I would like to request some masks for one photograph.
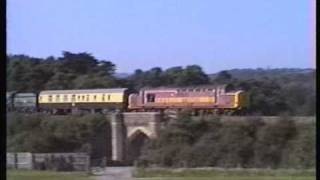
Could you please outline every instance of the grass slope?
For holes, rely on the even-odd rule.
[[[237,170],[216,170],[212,169],[208,170],[194,169],[193,170],[189,169],[180,169],[172,170],[164,169],[160,170],[142,169],[138,169],[135,174],[135,178],[143,180],[181,180],[207,180],[211,179],[220,180],[314,180],[316,179],[314,170],[245,170],[241,169]]]
[[[280,177],[268,176],[249,176],[239,177],[217,176],[213,176],[211,177],[165,177],[147,178],[136,178],[136,180],[314,180],[317,178],[313,177],[302,177],[284,176]]]
[[[58,172],[48,171],[44,171],[16,170],[7,170],[7,179],[10,180],[76,180],[91,180],[91,178],[86,174],[82,172]]]

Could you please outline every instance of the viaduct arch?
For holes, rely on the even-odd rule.
[[[161,127],[161,123],[163,119],[161,113],[157,112],[135,112],[133,113],[127,112],[123,113],[115,113],[111,115],[111,120],[112,142],[112,160],[116,162],[125,163],[132,163],[140,154],[141,148],[145,142],[151,139],[158,137],[159,131]]]

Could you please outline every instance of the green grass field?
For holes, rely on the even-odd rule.
[[[316,179],[314,170],[303,171],[303,170],[298,171],[296,170],[258,170],[254,171],[242,170],[177,170],[149,170],[139,169],[135,174],[135,179],[138,180],[314,180]],[[65,172],[43,171],[14,170],[7,170],[7,179],[10,180],[93,180],[94,178],[89,176],[85,173],[81,172]]]
[[[254,170],[211,170],[178,170],[180,171],[174,170],[147,170],[139,169],[134,176],[138,179],[149,180],[315,180],[316,178],[314,170]]]
[[[301,177],[283,176],[276,177],[272,176],[240,176],[242,177],[234,176],[236,177],[228,176],[214,176],[210,177],[161,177],[143,178],[134,178],[137,180],[316,180],[316,177]]]
[[[10,180],[92,180],[86,173],[78,172],[60,172],[48,171],[44,171],[16,170],[7,170],[7,179]]]

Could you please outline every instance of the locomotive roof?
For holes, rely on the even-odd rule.
[[[155,87],[157,88],[148,87],[140,88],[143,90],[169,90],[184,89],[190,89],[205,88],[224,88],[229,85],[225,84],[221,84],[223,85],[200,85],[190,86],[176,87],[170,86],[172,87],[166,86],[168,87]]]
[[[128,89],[126,88],[111,88],[109,89],[85,89],[69,90],[49,90],[41,91],[40,94],[64,94],[81,93],[122,93]]]

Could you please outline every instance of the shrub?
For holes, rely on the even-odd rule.
[[[298,127],[289,117],[284,116],[273,122],[263,122],[257,117],[252,117],[242,121],[226,121],[222,122],[216,118],[213,122],[211,119],[194,121],[190,119],[178,119],[175,123],[171,123],[167,128],[160,133],[160,137],[152,141],[144,147],[138,165],[143,166],[158,165],[158,166],[181,167],[215,166],[229,168],[233,167],[254,168],[293,168],[297,167],[304,168],[309,168],[314,167],[315,148],[314,141],[315,135],[311,128],[310,124]]]
[[[111,155],[111,149],[106,148],[111,146],[110,127],[108,119],[104,116],[95,114],[96,115],[72,116],[74,115],[64,116],[45,116],[41,114],[33,114],[29,115],[13,113],[8,113],[7,136],[7,150],[13,152],[28,152],[39,153],[62,152],[86,152],[90,153],[92,158],[101,158],[107,154],[109,158]]]

